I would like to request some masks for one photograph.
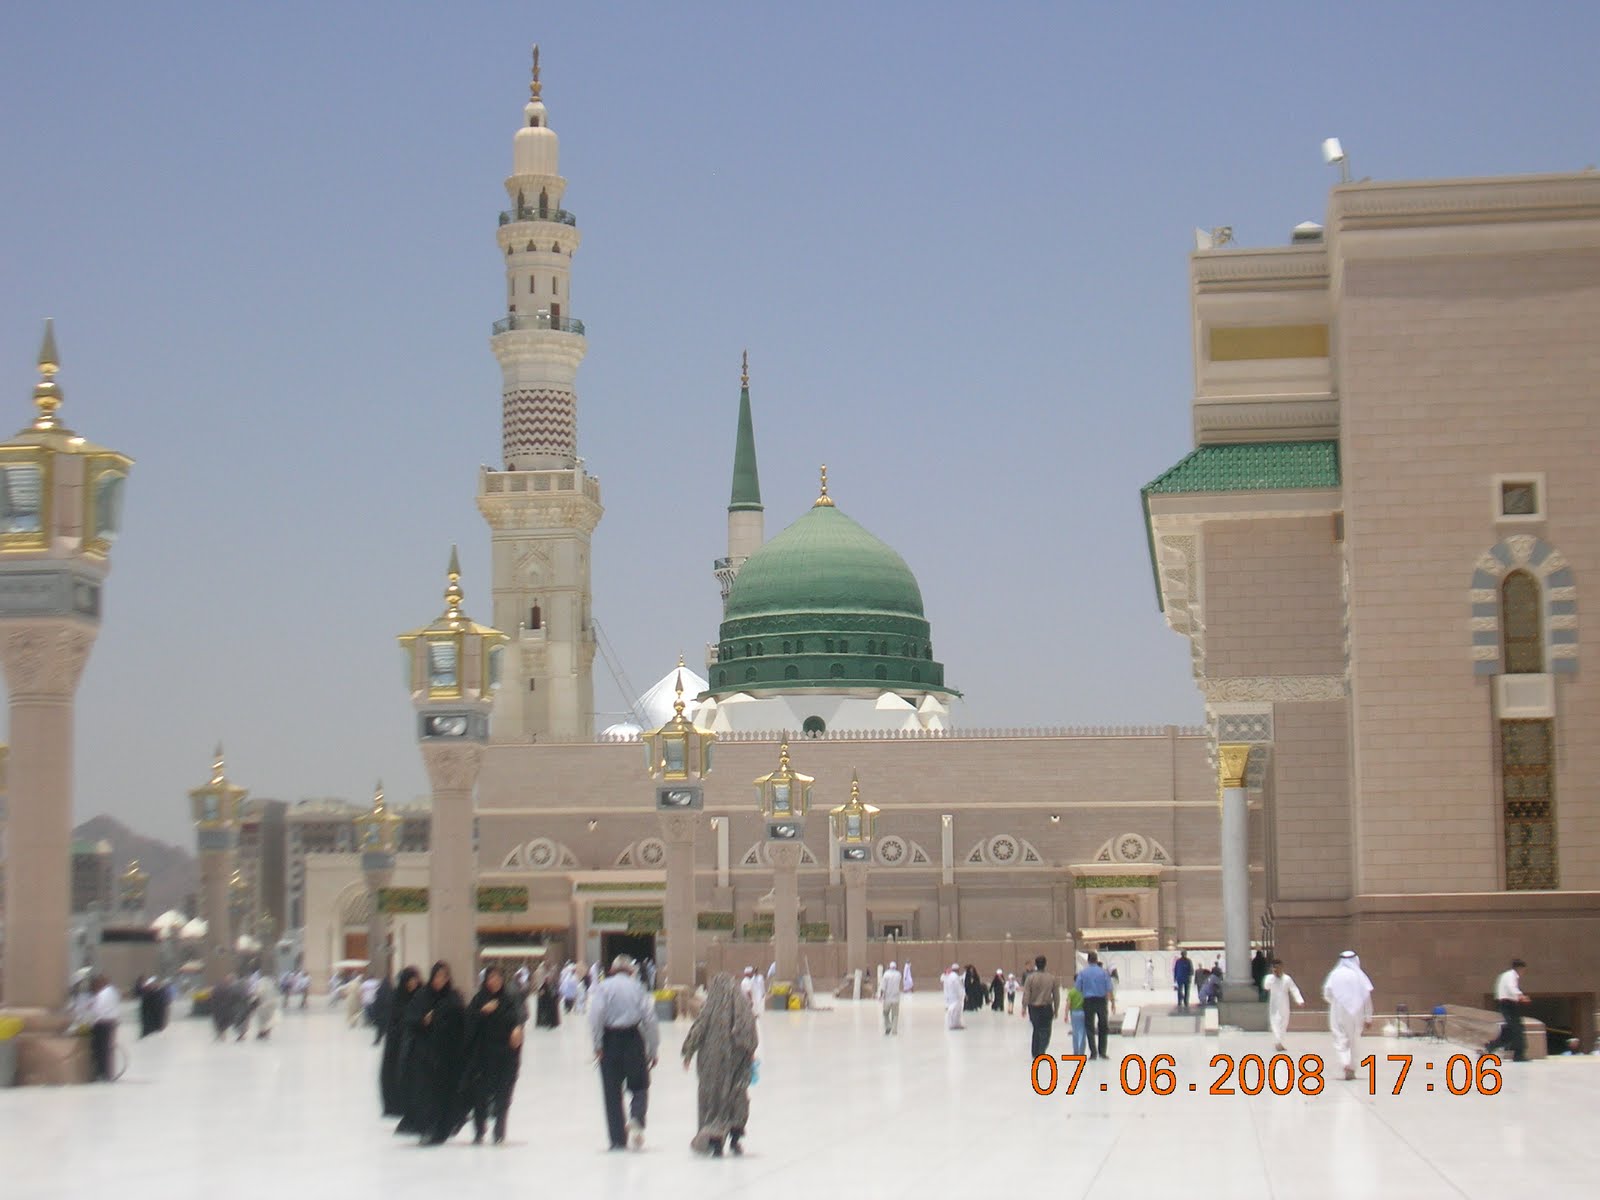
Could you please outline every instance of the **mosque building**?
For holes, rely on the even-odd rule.
[[[570,209],[537,63],[496,233],[507,279],[507,313],[494,323],[490,344],[502,368],[503,465],[479,472],[477,505],[490,527],[492,575],[486,590],[494,626],[507,636],[475,793],[480,943],[493,949],[538,943],[555,953],[589,961],[625,945],[646,953],[662,951],[665,844],[638,736],[669,716],[681,682],[686,714],[718,734],[715,768],[704,780],[704,822],[695,853],[696,961],[732,965],[770,957],[774,874],[750,783],[775,768],[785,738],[796,770],[816,777],[814,805],[823,811],[846,800],[853,775],[880,815],[867,891],[869,937],[897,941],[888,951],[931,973],[954,957],[1013,969],[1022,955],[1098,945],[1146,949],[1219,944],[1218,790],[1205,729],[1163,726],[1106,730],[968,730],[951,721],[958,691],[946,680],[915,575],[903,558],[846,512],[823,478],[816,503],[769,541],[765,535],[748,367],[739,394],[725,556],[714,563],[725,612],[703,676],[671,670],[634,707],[641,720],[595,730],[590,545],[603,513],[600,485],[579,456],[576,375],[588,345],[572,296],[579,225]],[[318,976],[366,936],[369,901],[357,854],[321,854],[305,906],[307,967]],[[839,853],[820,818],[805,825],[798,874],[806,963],[820,980],[841,972],[845,906]],[[427,861],[402,853],[397,878],[409,913],[426,904]],[[403,920],[408,960],[428,957],[413,915]]]

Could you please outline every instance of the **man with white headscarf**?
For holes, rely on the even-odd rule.
[[[1373,1015],[1371,999],[1373,984],[1361,968],[1359,959],[1353,950],[1342,951],[1335,966],[1326,979],[1322,991],[1323,998],[1329,1005],[1329,1021],[1335,1054],[1347,1080],[1355,1079],[1359,1037]]]
[[[884,1030],[886,1036],[898,1034],[898,1021],[903,981],[902,975],[895,962],[890,961],[883,975],[880,985],[880,998],[882,1007]]]
[[[962,1016],[965,1000],[965,983],[959,964],[953,963],[942,977],[943,997],[946,1007],[947,1029],[953,1030],[963,1029]]]

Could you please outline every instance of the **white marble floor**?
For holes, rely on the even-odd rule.
[[[700,1160],[686,1148],[694,1123],[693,1083],[673,1057],[687,1025],[666,1025],[644,1153],[608,1155],[595,1070],[580,1025],[531,1032],[506,1147],[473,1147],[467,1139],[434,1151],[394,1136],[377,1115],[375,1048],[325,1008],[287,1015],[271,1043],[213,1044],[207,1023],[182,1018],[157,1038],[131,1042],[131,1068],[115,1086],[0,1091],[0,1196],[13,1200],[49,1197],[226,1197],[230,1200],[513,1194],[556,1185],[588,1197],[729,1197],[841,1186],[878,1199],[1019,1188],[1035,1178],[1050,1197],[1164,1197],[1203,1177],[1231,1200],[1255,1197],[1427,1198],[1592,1195],[1600,1172],[1600,1141],[1590,1128],[1600,1081],[1600,1057],[1506,1066],[1504,1088],[1495,1096],[1449,1094],[1442,1073],[1452,1047],[1413,1041],[1369,1041],[1369,1051],[1417,1056],[1401,1096],[1390,1095],[1397,1070],[1385,1063],[1377,1092],[1330,1077],[1321,1095],[1209,1095],[1213,1055],[1269,1054],[1265,1035],[1113,1039],[1111,1062],[1085,1070],[1075,1095],[1036,1096],[1030,1084],[1027,1022],[987,1012],[968,1014],[965,1032],[945,1032],[937,998],[920,992],[907,1002],[898,1039],[881,1036],[875,1006],[840,1001],[833,1011],[763,1016],[762,1081],[753,1089],[748,1154],[744,1159]],[[1122,1094],[1117,1077],[1121,1055],[1174,1054],[1178,1089],[1168,1096]],[[1293,1054],[1330,1053],[1326,1036],[1292,1036]],[[1052,1051],[1071,1049],[1058,1024]]]

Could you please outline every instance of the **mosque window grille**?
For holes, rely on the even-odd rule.
[[[1541,613],[1542,599],[1538,583],[1528,571],[1519,570],[1508,573],[1501,585],[1501,597],[1503,665],[1505,674],[1536,674],[1544,671],[1543,635]]]
[[[922,674],[920,668],[913,667],[911,671],[911,676],[912,682],[918,683],[922,682]]]
[[[830,667],[829,672],[830,678],[839,679],[844,677],[845,671],[843,664],[837,663],[833,663]]]
[[[1510,720],[1501,722],[1501,764],[1503,795],[1507,890],[1552,890],[1558,887],[1553,785],[1554,751],[1553,721],[1547,720]]]
[[[757,678],[757,670],[752,666],[745,669],[745,682],[755,682]]]
[[[798,679],[799,675],[798,667],[793,664],[785,665],[784,672],[784,678],[787,680],[794,680]]]
[[[823,737],[826,732],[826,723],[820,716],[808,716],[802,724],[802,732],[803,736],[814,739]]]
[[[791,641],[784,641],[782,645],[782,651],[784,654],[788,654],[792,652],[791,647]]]
[[[874,674],[876,680],[882,681],[886,681],[888,677],[887,668],[883,665],[879,665],[875,667]]]
[[[719,686],[725,685],[727,682],[727,672],[724,670],[719,670],[717,674],[717,681]]]

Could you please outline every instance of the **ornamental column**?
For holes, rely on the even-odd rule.
[[[444,613],[429,625],[400,636],[418,724],[417,734],[433,792],[429,861],[429,928],[433,955],[449,964],[456,978],[469,982],[477,971],[475,806],[474,790],[483,748],[488,739],[494,688],[498,683],[501,648],[506,635],[471,621],[461,609],[460,566],[453,548],[449,566]]]
[[[132,460],[91,443],[64,426],[57,413],[64,395],[55,377],[60,367],[51,325],[47,323],[38,363],[34,422],[0,446],[0,654],[9,694],[9,812],[7,823],[4,1001],[13,1006],[58,1008],[67,987],[74,706],[76,687],[99,630],[102,584],[109,570],[109,549],[118,531],[123,486]]]
[[[226,779],[223,750],[220,744],[216,748],[211,778],[207,783],[188,792],[196,831],[200,876],[201,915],[207,926],[204,944],[204,979],[213,988],[228,974],[233,963],[232,928],[232,892],[241,808],[247,792]]]
[[[862,802],[858,776],[853,772],[849,802],[830,811],[830,832],[838,848],[839,860],[846,887],[847,973],[867,969],[867,926],[866,885],[870,867],[878,808]]]
[[[790,764],[788,743],[780,745],[780,762],[777,770],[755,780],[764,820],[768,858],[774,870],[774,952],[777,980],[793,982],[797,977],[799,968],[798,895],[797,872],[801,857],[805,815],[809,805],[814,778],[794,771]]]
[[[666,847],[667,880],[665,906],[666,958],[661,978],[673,986],[691,989],[695,986],[697,907],[695,879],[696,841],[703,807],[702,778],[710,772],[714,733],[697,726],[686,718],[681,669],[685,666],[680,655],[673,716],[660,729],[644,734],[647,768],[655,784],[654,798]]]
[[[369,972],[379,979],[389,978],[392,967],[388,933],[389,920],[383,902],[383,892],[392,882],[396,861],[396,849],[401,818],[387,809],[382,785],[380,780],[375,788],[373,808],[355,819],[358,842],[361,849],[363,874],[368,888],[370,911],[367,936]]]
[[[1248,802],[1246,782],[1251,745],[1242,743],[1231,743],[1218,746],[1219,794],[1221,805],[1221,861],[1225,964],[1219,1015],[1221,1023],[1258,1031],[1266,1028],[1266,1012],[1250,974],[1251,954],[1250,919]]]

